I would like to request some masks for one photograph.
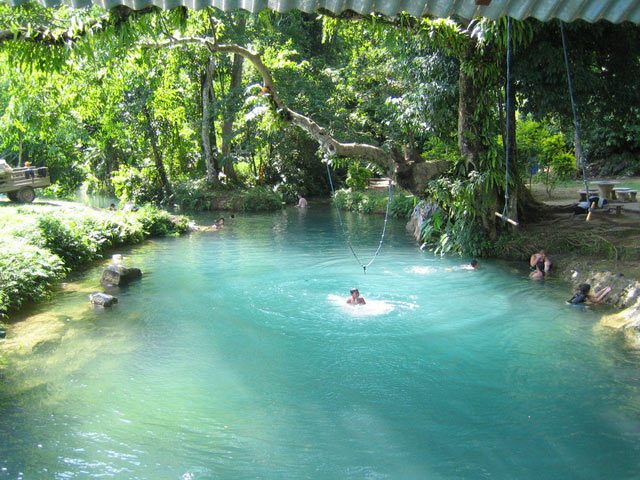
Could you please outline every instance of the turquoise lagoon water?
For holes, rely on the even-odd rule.
[[[59,341],[16,360],[4,379],[0,403],[0,479],[386,479],[501,479],[640,478],[640,357],[625,349],[620,334],[596,326],[602,310],[570,308],[562,303],[572,293],[561,283],[536,284],[504,264],[483,262],[481,271],[460,270],[465,259],[436,257],[420,251],[399,222],[391,224],[388,240],[378,260],[364,276],[343,242],[335,214],[321,207],[266,215],[241,215],[224,230],[158,240],[124,252],[127,265],[141,267],[144,279],[117,293],[121,303],[109,311],[92,310],[87,303],[87,289],[95,289],[103,267],[91,268],[44,309],[64,329]],[[365,258],[376,247],[382,218],[346,216],[357,249]],[[344,304],[351,286],[358,286],[369,305],[355,308]]]

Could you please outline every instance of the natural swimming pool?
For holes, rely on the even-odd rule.
[[[637,478],[640,460],[640,357],[624,349],[618,333],[597,327],[598,311],[567,307],[563,302],[572,293],[561,283],[536,284],[502,264],[483,261],[479,271],[460,270],[464,259],[436,257],[421,251],[405,231],[403,222],[392,222],[383,252],[365,276],[350,255],[333,212],[323,206],[302,211],[290,209],[278,214],[241,215],[223,230],[153,241],[125,252],[127,265],[143,269],[143,279],[118,293],[120,304],[108,311],[92,310],[86,292],[96,290],[102,267],[90,269],[40,313],[63,325],[60,340],[18,360],[6,376],[0,396],[0,479],[133,478],[137,479],[464,478]],[[359,254],[376,250],[382,219],[346,214],[345,220]],[[344,305],[351,286],[357,286],[369,304],[363,308]]]

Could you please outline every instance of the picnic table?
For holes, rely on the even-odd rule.
[[[602,181],[597,181],[591,182],[597,186],[600,192],[600,197],[605,198],[608,200],[612,199],[613,188],[621,182],[615,181],[608,181],[604,180]]]

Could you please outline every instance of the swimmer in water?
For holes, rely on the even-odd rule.
[[[357,288],[353,288],[350,290],[351,296],[352,297],[347,300],[347,304],[357,305],[360,304],[364,305],[366,303],[363,297],[360,296],[359,291]]]
[[[584,303],[598,303],[604,299],[611,291],[611,287],[608,286],[596,292],[590,293],[592,287],[588,284],[579,284],[578,291],[567,303],[574,305],[578,305]]]
[[[462,266],[461,268],[465,270],[473,270],[477,269],[478,265],[478,261],[476,259],[472,259],[470,263],[467,265]]]

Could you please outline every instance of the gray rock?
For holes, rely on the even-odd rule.
[[[121,265],[112,265],[107,267],[103,273],[101,280],[101,284],[105,286],[120,286],[141,278],[142,274],[140,269],[134,268],[127,268]]]
[[[436,204],[429,201],[423,202],[417,204],[413,211],[410,219],[406,226],[407,230],[411,233],[417,241],[422,242],[422,230],[424,225],[427,220],[435,215],[439,208]]]
[[[117,298],[113,296],[106,294],[97,292],[90,295],[89,294],[90,302],[94,305],[106,307],[109,307],[118,302]]]

